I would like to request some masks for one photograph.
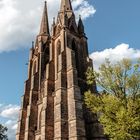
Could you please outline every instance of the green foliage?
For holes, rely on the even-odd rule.
[[[0,123],[0,140],[8,140],[7,135],[5,133],[8,129],[2,125]]]
[[[127,59],[123,59],[123,60],[113,65],[107,59],[105,63],[101,65],[98,72],[94,71],[90,68],[89,67],[86,74],[87,76],[87,83],[92,85],[95,80],[100,89],[104,90],[103,91],[97,94],[92,94],[90,90],[85,93],[85,102],[88,108],[89,108],[95,113],[99,116],[99,120],[103,126],[104,128],[104,133],[109,136],[110,140],[134,140],[138,138],[140,138],[140,64],[139,60],[136,64],[133,65],[131,61]]]

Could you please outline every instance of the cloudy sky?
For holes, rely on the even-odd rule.
[[[15,134],[17,117],[20,104],[20,98],[23,93],[24,86],[24,82],[27,77],[27,66],[25,65],[28,61],[28,55],[30,46],[31,48],[31,43],[35,38],[39,31],[39,26],[40,24],[44,1],[42,0],[0,0],[0,123],[4,124],[9,128],[8,135],[10,140],[15,140]],[[73,0],[73,7],[75,11],[77,18],[80,13],[84,21],[86,32],[88,39],[90,56],[94,61],[94,66],[97,70],[99,64],[103,62],[105,58],[109,58],[114,62],[123,58],[124,57],[135,59],[140,57],[140,7],[139,9],[140,1],[138,0],[84,0]],[[53,17],[56,17],[58,9],[60,4],[60,0],[47,0],[48,2],[49,17],[50,25]]]

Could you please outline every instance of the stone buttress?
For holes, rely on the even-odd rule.
[[[92,61],[89,57],[88,50],[87,38],[85,34],[84,27],[81,17],[79,17],[78,25],[76,24],[75,15],[72,8],[70,0],[61,0],[61,4],[56,21],[54,19],[51,30],[51,35],[50,33],[48,20],[47,3],[45,3],[40,30],[35,42],[30,50],[30,54],[28,68],[28,79],[25,83],[25,89],[24,94],[22,98],[22,103],[19,117],[18,126],[16,137],[16,140],[105,140],[102,134],[102,129],[97,119],[96,115],[94,115],[88,110],[84,104],[83,98],[84,92],[88,90],[89,88],[96,93],[96,84],[90,87],[86,83],[86,78],[85,73],[88,67],[88,66],[92,67]]]

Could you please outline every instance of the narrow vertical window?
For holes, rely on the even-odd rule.
[[[61,43],[62,42],[58,41],[57,46],[57,55],[59,56],[61,53]]]
[[[45,63],[47,64],[49,61],[50,56],[50,52],[49,47],[46,47],[45,52],[45,56],[44,54],[45,58]]]
[[[34,63],[33,69],[33,73],[34,75],[37,71],[36,68],[37,70],[36,65],[36,60]]]
[[[78,71],[78,49],[76,45],[75,40],[72,41],[72,47],[71,45],[73,52],[74,50],[75,58],[75,64]]]
[[[60,61],[61,48],[61,44],[60,39],[57,44],[57,70],[58,72],[60,67],[60,63],[61,59]]]

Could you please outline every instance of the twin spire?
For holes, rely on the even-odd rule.
[[[50,36],[49,26],[48,15],[47,2],[45,1],[44,9],[41,23],[40,31],[39,35],[45,35]],[[61,0],[60,12],[65,11],[72,11],[72,7],[71,2],[70,0]],[[79,32],[82,34],[84,33],[84,27],[82,22],[81,17],[80,17],[78,25]]]
[[[48,14],[47,6],[47,2],[45,1],[44,9],[41,23],[40,32],[39,34],[42,35],[48,35],[49,37],[50,34],[49,29]],[[60,11],[64,11],[64,10],[68,11],[72,11],[72,8],[70,0],[61,0],[61,4]]]

